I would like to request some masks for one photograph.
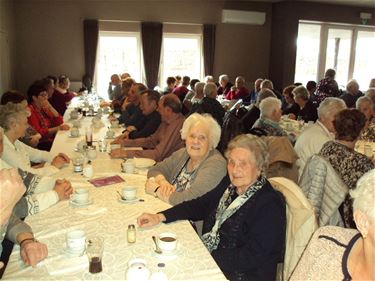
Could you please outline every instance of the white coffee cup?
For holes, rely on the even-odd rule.
[[[86,235],[84,231],[82,230],[72,230],[74,231],[69,231],[67,234],[66,241],[67,249],[71,251],[77,252],[81,251],[82,253],[85,248],[86,242]]]
[[[87,165],[83,170],[83,175],[88,178],[89,178],[93,177],[94,173],[94,171],[92,165]]]
[[[97,157],[97,152],[95,148],[94,147],[90,147],[89,149],[88,147],[87,155],[88,159],[93,160]]]
[[[122,169],[122,171],[129,174],[133,174],[135,170],[135,165],[133,160],[128,159],[128,160],[125,161],[121,163]]]
[[[79,135],[79,129],[75,127],[71,128],[70,132],[72,137],[78,137]]]
[[[85,188],[77,188],[73,194],[72,193],[70,198],[75,202],[79,204],[83,204],[88,202],[89,200],[89,190]]]
[[[115,131],[111,130],[109,130],[106,132],[106,136],[109,138],[113,138],[115,135]]]
[[[177,236],[175,233],[167,232],[163,232],[165,233],[161,233],[158,238],[158,245],[161,249],[163,251],[169,252],[174,251],[177,247]]]
[[[123,197],[127,200],[132,200],[136,198],[137,190],[137,188],[132,186],[127,186],[122,189],[122,193]]]

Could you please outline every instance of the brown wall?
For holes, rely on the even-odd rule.
[[[276,88],[281,88],[294,82],[295,63],[296,55],[296,43],[298,31],[298,24],[299,20],[306,20],[326,22],[353,24],[359,25],[361,22],[359,16],[360,12],[367,12],[372,13],[373,17],[371,21],[369,21],[369,25],[375,25],[375,9],[372,9],[360,7],[342,6],[303,2],[297,2],[288,1],[288,2],[273,3],[272,18],[272,34],[270,62],[269,68],[270,74],[270,78],[274,83]]]
[[[83,36],[82,19],[87,18],[93,18],[109,20],[150,21],[192,23],[217,23],[215,64],[213,76],[217,77],[224,72],[234,80],[235,76],[242,75],[250,82],[256,79],[260,75],[265,77],[268,73],[269,57],[270,49],[271,19],[272,5],[267,3],[235,1],[154,1],[141,0],[137,1],[90,1],[84,0],[60,1],[15,0],[15,4],[17,39],[17,54],[16,67],[17,71],[16,84],[19,89],[25,90],[32,81],[48,74],[67,74],[73,80],[79,80],[84,73]],[[221,24],[221,12],[222,8],[261,11],[267,12],[267,23],[263,26],[256,26],[236,24]]]

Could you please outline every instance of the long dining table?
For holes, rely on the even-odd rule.
[[[15,245],[2,279],[33,280],[125,280],[129,259],[140,258],[146,260],[148,269],[152,272],[156,272],[158,263],[165,263],[165,273],[169,280],[227,280],[191,225],[188,221],[180,221],[168,224],[160,224],[152,228],[144,229],[137,227],[136,219],[141,213],[146,212],[154,213],[170,207],[170,205],[145,193],[144,188],[147,170],[137,168],[134,174],[126,174],[121,172],[121,165],[122,159],[111,159],[107,152],[101,152],[97,151],[97,157],[91,161],[94,171],[94,178],[113,176],[120,176],[124,182],[95,188],[81,173],[75,173],[71,163],[52,176],[57,179],[65,178],[69,180],[74,188],[88,188],[92,204],[85,206],[75,206],[68,200],[62,201],[39,213],[28,217],[24,220],[32,227],[35,236],[38,240],[48,246],[48,257],[39,263],[36,268],[25,265],[20,258],[19,246]],[[86,255],[78,256],[71,256],[66,250],[66,234],[72,230],[84,230],[87,237],[100,236],[104,237],[103,269],[102,273],[90,274],[88,268],[88,259]],[[77,143],[84,139],[85,127],[90,126],[93,117],[80,117],[81,126],[79,137],[71,137],[69,131],[58,131],[51,152],[55,154],[63,152],[71,157],[75,157]],[[172,254],[162,255],[155,253],[152,236],[157,236],[163,232],[172,232],[177,234],[178,245],[176,250]],[[137,187],[137,198],[145,200],[132,203],[124,203],[120,201],[117,192],[128,185]],[[105,138],[109,126],[108,115],[104,115],[101,119],[103,125],[99,128],[94,128],[93,133],[94,145],[98,146],[97,141]],[[127,227],[133,223],[136,227],[136,242],[131,244],[127,243]],[[72,125],[73,120],[69,119],[71,107],[69,108],[64,117],[67,124]],[[120,133],[123,128],[117,128],[116,133]]]

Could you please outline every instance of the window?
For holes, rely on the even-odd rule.
[[[164,33],[163,38],[160,71],[160,79],[159,84],[162,89],[165,86],[167,77],[179,75],[182,77],[187,75],[192,79],[202,79],[203,68],[202,47],[202,36],[197,34],[178,34]]]
[[[111,75],[116,73],[121,75],[122,73],[127,72],[137,81],[142,81],[141,54],[140,41],[140,37],[139,33],[134,32],[113,32],[101,31],[99,34],[99,39],[96,74],[96,86],[98,94],[104,98],[108,98],[107,90]]]
[[[325,69],[332,68],[336,70],[336,80],[341,88],[345,88],[348,80],[353,79],[357,80],[362,90],[367,90],[370,79],[375,77],[375,52],[373,51],[375,47],[375,28],[371,27],[340,25],[306,22],[300,22],[298,31],[297,50],[295,73],[295,81],[305,84],[310,80],[319,81],[324,75]]]

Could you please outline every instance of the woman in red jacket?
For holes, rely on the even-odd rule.
[[[51,105],[48,100],[48,94],[45,87],[43,85],[42,81],[36,81],[30,86],[28,90],[29,106],[31,113],[30,117],[28,119],[28,123],[37,131],[43,136],[38,145],[38,148],[44,150],[50,150],[56,133],[59,130],[69,130],[69,126],[63,123],[63,118]]]

